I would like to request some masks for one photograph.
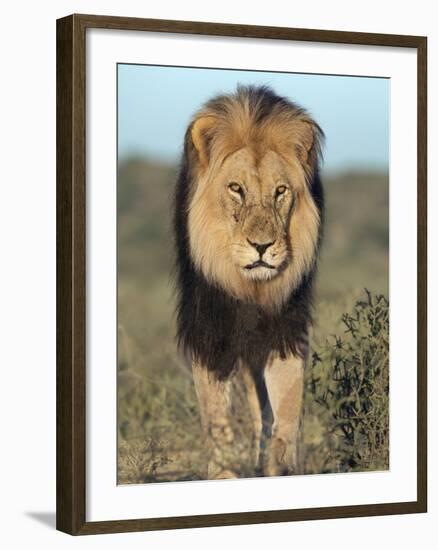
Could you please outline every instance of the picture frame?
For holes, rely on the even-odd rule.
[[[199,527],[297,521],[427,512],[427,504],[427,41],[426,37],[414,36],[209,23],[74,14],[57,21],[57,514],[57,529],[72,535],[77,535]],[[416,56],[416,86],[417,152],[410,151],[416,158],[417,239],[416,292],[417,317],[416,338],[417,361],[416,370],[416,498],[405,501],[282,509],[280,503],[278,509],[207,514],[174,515],[128,519],[90,520],[87,516],[87,409],[88,389],[87,364],[87,303],[89,289],[87,285],[87,167],[90,163],[86,140],[88,110],[86,84],[90,77],[87,73],[87,35],[94,28],[110,32],[155,33],[166,36],[219,37],[236,39],[314,43],[321,45],[341,45],[372,46],[376,48],[410,49]]]

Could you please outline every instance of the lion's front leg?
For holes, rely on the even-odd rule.
[[[263,423],[261,406],[257,389],[257,385],[253,375],[248,367],[242,366],[242,375],[250,413],[252,424],[252,438],[251,453],[252,463],[257,471],[259,468],[261,439],[263,426]]]
[[[234,471],[234,441],[233,432],[229,422],[230,390],[230,381],[219,381],[215,375],[203,366],[193,361],[192,369],[195,387],[200,409],[201,421],[208,456],[207,473],[207,479],[221,479],[237,477]]]
[[[265,380],[268,394],[273,414],[273,420],[272,433],[265,463],[264,474],[270,476],[286,475],[297,472],[298,466],[298,443],[301,414],[303,399],[304,377],[304,368],[305,360],[291,355],[286,359],[275,358],[265,367]]]

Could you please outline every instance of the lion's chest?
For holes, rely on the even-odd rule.
[[[284,341],[285,336],[289,333],[292,327],[288,327],[288,323],[282,323],[280,317],[270,315],[257,306],[243,304],[236,309],[234,328],[233,334],[230,334],[228,344],[235,350],[236,356],[255,367],[259,365],[263,366],[266,362],[270,353],[278,348],[279,342]]]

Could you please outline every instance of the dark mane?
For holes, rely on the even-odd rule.
[[[281,309],[275,313],[271,313],[259,305],[246,303],[227,294],[225,290],[211,283],[196,269],[191,257],[188,230],[188,210],[194,183],[194,153],[189,128],[186,135],[179,175],[175,188],[173,221],[176,250],[177,330],[178,343],[187,352],[216,374],[221,379],[228,377],[241,359],[254,368],[263,367],[272,351],[278,352],[283,359],[290,352],[305,358],[308,351],[308,328],[312,321],[312,307],[313,285],[316,269],[316,257],[310,272],[306,274]],[[247,94],[250,103],[256,109],[255,124],[264,118],[276,106],[299,108],[266,87],[239,87],[237,94]],[[323,221],[323,192],[319,174],[319,151],[314,151],[311,179],[309,183],[311,194],[321,218],[317,248],[318,252],[321,237]],[[210,101],[207,106],[220,105],[223,95]]]

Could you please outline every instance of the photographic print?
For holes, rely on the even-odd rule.
[[[427,512],[427,37],[74,14],[57,20],[57,529],[75,535]]]
[[[380,471],[389,470],[389,78],[129,64],[117,64],[117,359],[117,481],[119,485],[272,476]]]

